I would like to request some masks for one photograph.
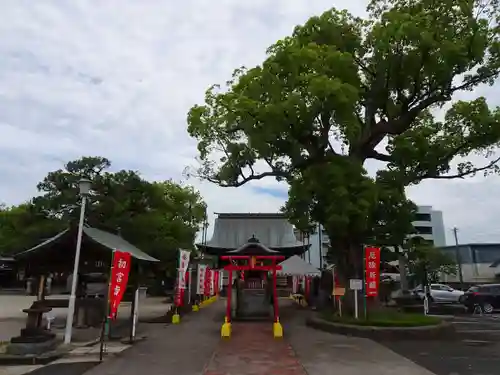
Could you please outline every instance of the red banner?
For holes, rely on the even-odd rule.
[[[205,280],[204,292],[205,296],[210,296],[211,282],[212,282],[211,278],[212,274],[211,270],[208,266],[206,269]]]
[[[380,248],[370,247],[366,247],[365,250],[366,274],[366,297],[374,297],[378,295],[380,276]]]
[[[185,293],[185,289],[179,287],[180,279],[178,276],[177,281],[175,288],[174,303],[177,307],[183,306],[184,297]],[[184,282],[184,286],[189,285],[188,283],[190,282],[189,275],[189,271],[185,271]]]
[[[215,294],[218,294],[219,292],[219,272],[217,269],[214,274],[214,290]]]
[[[131,265],[131,256],[129,252],[115,251],[113,258],[113,263],[111,272],[111,276],[109,294],[110,311],[109,316],[112,319],[116,319],[119,304],[120,304],[126,289]]]

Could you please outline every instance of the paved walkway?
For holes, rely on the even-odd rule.
[[[220,326],[219,317],[223,308],[222,304],[217,303],[202,310],[198,313],[193,313],[185,317],[179,325],[149,324],[144,333],[149,337],[144,341],[135,345],[130,349],[124,352],[117,358],[105,362],[84,374],[89,375],[135,375],[139,374],[152,375],[162,375],[166,374],[179,375],[197,375],[202,374],[204,367],[209,361],[220,339]]]
[[[326,375],[330,374],[341,375],[358,375],[362,374],[377,375],[433,375],[433,373],[377,343],[367,339],[333,334],[312,329],[296,321],[287,328],[289,334],[287,338],[297,354],[308,375]]]
[[[87,371],[85,375],[175,375],[337,375],[357,375],[361,374],[380,375],[402,374],[409,375],[433,375],[430,372],[388,349],[369,340],[335,335],[310,329],[304,325],[304,312],[283,309],[285,339],[275,340],[272,335],[272,323],[234,323],[232,337],[228,340],[220,340],[220,325],[224,307],[222,303],[218,303],[185,317],[180,325],[149,324],[143,326],[148,339],[135,345],[114,358]],[[57,375],[65,375],[69,373],[48,365],[44,374]]]

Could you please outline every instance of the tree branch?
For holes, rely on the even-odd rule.
[[[365,155],[367,159],[373,159],[385,162],[392,162],[393,160],[393,158],[389,155],[380,153],[372,149],[373,150],[367,150]]]
[[[242,173],[240,174],[244,179],[233,182],[224,182],[217,178],[209,177],[201,177],[204,179],[212,183],[214,183],[222,187],[239,187],[251,181],[260,180],[267,177],[279,177],[286,178],[288,173],[282,172],[278,173],[274,171],[270,171],[257,174],[253,173],[245,177]]]
[[[496,164],[500,162],[500,157],[499,157],[484,166],[479,168],[475,168],[469,171],[466,171],[452,175],[433,175],[429,173],[419,178],[420,179],[448,179],[463,178],[467,176],[475,174],[478,172],[484,171],[489,169],[496,165]]]

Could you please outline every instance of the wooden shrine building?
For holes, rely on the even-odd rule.
[[[269,316],[269,310],[271,297],[270,282],[267,272],[262,271],[264,261],[258,259],[269,259],[274,258],[284,260],[296,255],[302,255],[310,246],[297,240],[293,226],[289,223],[284,214],[274,213],[219,213],[215,221],[213,236],[208,242],[196,244],[202,254],[212,256],[218,269],[226,268],[231,262],[243,270],[231,278],[233,298],[233,318],[252,318]],[[224,287],[229,282],[226,274],[224,278]],[[259,265],[241,264],[255,262],[256,258]]]
[[[286,259],[294,255],[301,255],[309,249],[309,245],[297,240],[294,231],[293,225],[289,223],[284,214],[278,213],[219,213],[215,220],[214,231],[212,237],[208,242],[197,244],[198,249],[204,254],[213,256],[217,259],[219,268],[222,268],[225,262],[219,258],[224,255],[229,255],[244,251],[247,253],[254,251],[260,252],[254,255],[282,255]]]

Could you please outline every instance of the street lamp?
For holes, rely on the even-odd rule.
[[[87,179],[81,179],[79,182],[79,192],[81,196],[81,204],[80,217],[79,221],[77,239],[75,256],[70,297],[66,322],[64,341],[65,344],[70,344],[71,342],[73,320],[75,309],[76,295],[76,291],[78,279],[78,272],[80,257],[84,221],[86,201],[88,195],[91,189],[91,181]]]

